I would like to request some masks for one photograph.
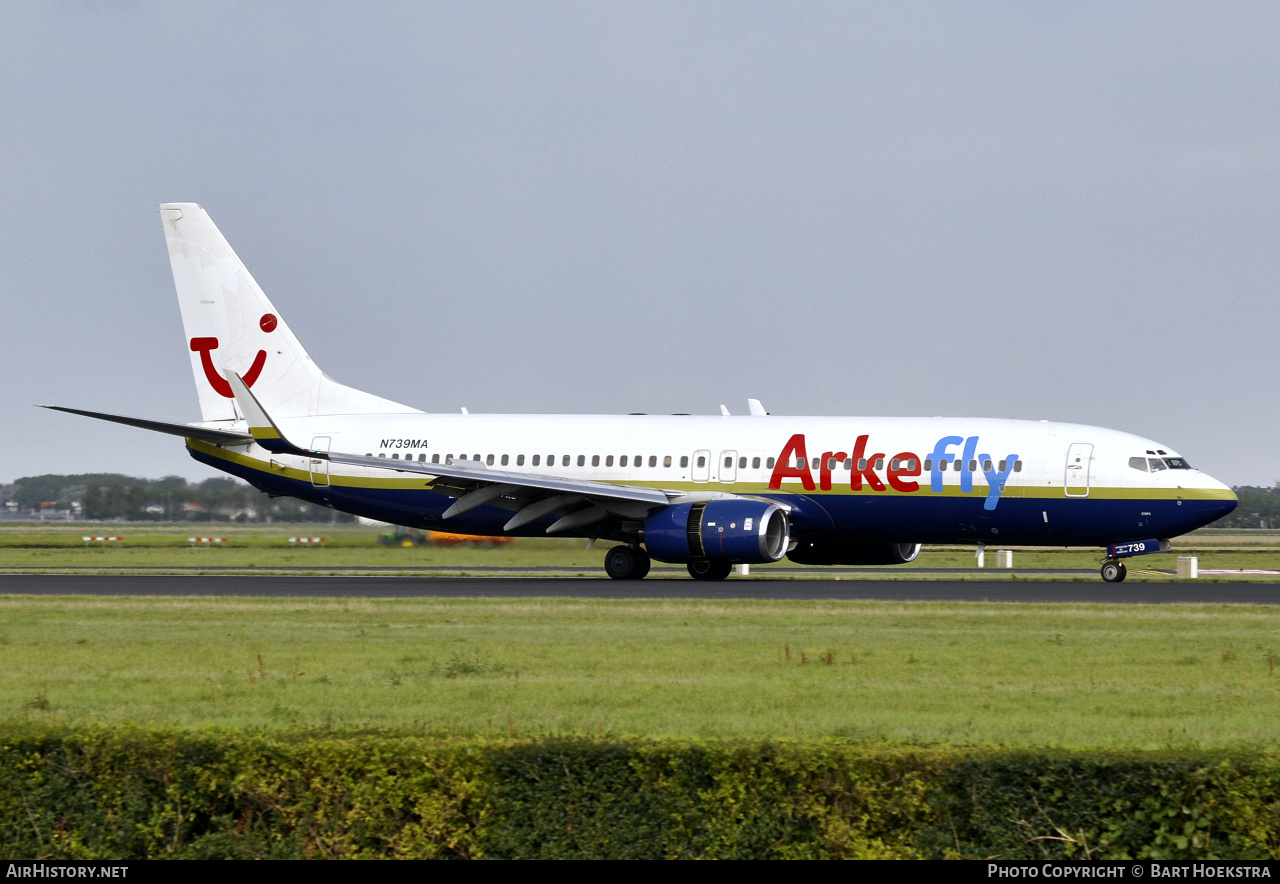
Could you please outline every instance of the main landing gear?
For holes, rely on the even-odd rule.
[[[1102,564],[1100,571],[1103,581],[1110,583],[1116,583],[1123,582],[1127,574],[1127,569],[1124,563],[1115,559],[1106,559]]]
[[[651,560],[647,552],[639,547],[617,546],[610,549],[605,556],[604,566],[609,577],[616,580],[638,580],[646,576],[650,570]],[[727,562],[712,561],[691,562],[686,566],[690,575],[694,580],[717,581],[727,579],[733,567]]]
[[[618,546],[609,550],[606,554],[604,563],[606,572],[610,578],[618,580],[638,580],[646,576],[650,569],[651,560],[647,552],[638,547]]]
[[[696,580],[715,581],[727,579],[733,567],[730,563],[722,561],[702,561],[700,562],[692,562],[687,565],[687,569],[692,578]]]

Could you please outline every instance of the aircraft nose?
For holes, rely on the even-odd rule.
[[[1194,492],[1198,511],[1215,520],[1223,517],[1235,510],[1238,505],[1238,496],[1233,488],[1207,474],[1201,473]]]

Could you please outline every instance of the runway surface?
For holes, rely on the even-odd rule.
[[[680,580],[615,581],[606,579],[443,577],[72,575],[0,575],[0,594],[35,595],[289,597],[347,598],[488,598],[557,597],[608,599],[666,599],[837,600],[1053,602],[1100,602],[1150,604],[1195,603],[1280,604],[1280,583],[1248,583],[1136,582],[1108,586],[1100,581],[1076,582],[905,580],[790,580],[732,579],[716,583]]]

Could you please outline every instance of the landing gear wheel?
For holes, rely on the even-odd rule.
[[[642,549],[637,548],[632,550],[636,557],[636,564],[635,571],[631,579],[642,579],[649,573],[651,565],[651,559],[647,552]]]
[[[691,562],[687,566],[690,576],[696,580],[723,580],[727,578],[733,567],[727,562],[702,561],[704,562]]]
[[[1127,574],[1127,566],[1123,563],[1112,560],[1108,560],[1102,564],[1100,572],[1103,580],[1109,583],[1116,583],[1123,582]]]
[[[649,572],[651,560],[648,554],[643,550],[626,546],[620,546],[610,549],[606,554],[604,564],[608,576],[613,579],[624,580],[642,579]]]

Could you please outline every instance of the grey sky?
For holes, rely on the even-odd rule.
[[[163,200],[203,203],[322,368],[343,382],[428,410],[575,412],[742,412],[753,395],[776,414],[965,414],[1070,420],[1124,429],[1160,439],[1229,484],[1265,484],[1280,478],[1276,356],[1280,251],[1280,4],[1139,4],[266,4],[64,3],[0,5],[0,300],[0,481],[46,472],[214,475],[186,457],[181,441],[31,408],[38,401],[186,422],[200,417],[156,207]]]

